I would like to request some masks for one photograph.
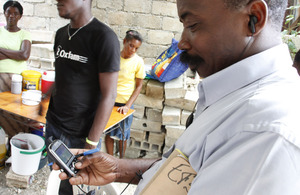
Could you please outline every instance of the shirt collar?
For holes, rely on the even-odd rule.
[[[202,107],[199,112],[205,108],[211,105],[232,92],[236,90],[276,71],[286,65],[291,66],[292,62],[287,45],[283,44],[274,47],[257,54],[249,57],[230,66],[202,80],[198,85],[199,97],[198,107],[196,108]]]

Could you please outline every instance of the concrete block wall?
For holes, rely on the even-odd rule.
[[[55,33],[51,31],[49,31],[31,30],[32,40],[32,44],[30,57],[28,61],[29,68],[31,68],[40,69],[41,71],[50,70],[55,70],[54,63],[55,60],[54,57],[53,45]]]
[[[110,26],[117,34],[121,43],[127,30],[132,29],[138,30],[142,35],[145,41],[138,51],[139,55],[144,58],[146,64],[152,64],[157,56],[171,44],[172,37],[179,41],[182,29],[182,25],[179,21],[177,14],[176,0],[97,0],[93,0],[92,10],[93,14],[96,18]],[[58,16],[58,12],[56,6],[56,0],[18,0],[22,5],[24,9],[23,16],[19,22],[19,26],[24,29],[32,31],[39,31],[56,32],[57,29],[69,23],[69,20],[63,19]],[[2,11],[0,11],[0,22],[6,23],[6,21]],[[0,7],[2,8],[6,0],[0,0]],[[40,39],[40,43],[44,41],[44,39]],[[50,67],[44,67],[48,69]]]
[[[200,81],[199,77],[195,77],[195,74],[191,73],[188,71],[181,76],[171,81],[163,83],[153,80],[145,80],[143,84],[143,89],[144,89],[135,102],[135,111],[132,126],[131,140],[126,152],[129,150],[127,157],[133,157],[137,154],[130,156],[134,152],[140,150],[139,155],[144,154],[144,158],[158,157],[159,156],[170,148],[185,130],[185,124],[186,120],[193,110],[198,98],[197,89],[197,85]],[[171,102],[171,101],[175,103],[171,105],[166,103]]]

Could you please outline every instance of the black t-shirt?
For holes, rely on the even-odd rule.
[[[68,134],[81,137],[87,136],[92,125],[95,114],[99,101],[100,96],[99,77],[99,73],[106,72],[112,72],[119,71],[120,65],[120,47],[118,39],[115,33],[107,26],[94,18],[89,24],[81,29],[75,35],[76,29],[70,29],[70,35],[75,34],[69,41],[68,30],[68,25],[61,28],[56,33],[54,46],[55,62],[55,88],[52,93],[46,119],[62,131]]]

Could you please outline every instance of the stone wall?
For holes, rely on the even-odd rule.
[[[93,6],[92,11],[94,16],[111,27],[115,31],[119,38],[120,42],[124,37],[126,31],[130,29],[138,30],[143,36],[145,41],[137,53],[144,58],[146,64],[152,64],[157,56],[169,46],[172,38],[179,40],[182,27],[178,19],[177,13],[176,0],[93,0]],[[63,19],[59,17],[55,4],[56,0],[19,0],[25,10],[23,16],[19,22],[19,27],[29,30],[38,30],[54,32],[62,26],[67,24],[68,20]],[[1,8],[0,17],[0,22],[6,22],[3,13],[2,8],[6,0],[1,0],[0,3]]]

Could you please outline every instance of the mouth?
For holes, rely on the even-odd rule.
[[[197,55],[193,55],[189,54],[185,51],[181,53],[180,57],[180,61],[183,63],[185,63],[192,66],[197,66],[205,61],[204,60],[202,57],[201,57]]]
[[[8,19],[7,22],[9,23],[13,23],[14,21],[14,19]]]

